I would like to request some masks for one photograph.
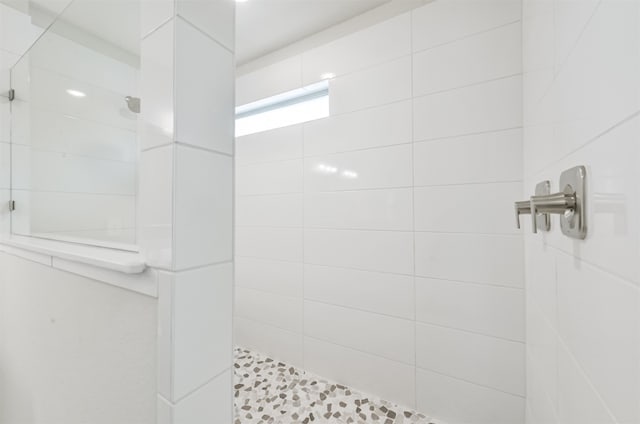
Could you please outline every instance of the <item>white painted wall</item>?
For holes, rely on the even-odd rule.
[[[42,264],[0,252],[0,424],[58,424],[103,423],[150,424],[155,423],[157,300],[153,298],[62,271]]]
[[[638,187],[638,162],[640,158],[640,81],[640,5],[637,1],[609,0],[595,1],[525,0],[523,13],[525,193],[530,193],[538,181],[549,179],[556,190],[561,171],[577,165],[587,166],[587,213],[588,237],[582,242],[562,236],[558,220],[554,219],[551,233],[526,236],[527,330],[527,422],[531,424],[640,423],[640,274],[639,270],[640,194]]]
[[[520,2],[507,0],[477,2],[441,0],[237,78],[238,104],[316,82],[324,72],[338,75],[330,81],[331,118],[236,139],[236,342],[326,376],[420,410],[451,423],[515,424],[524,422],[524,281],[522,237],[514,227],[512,202],[522,193],[521,78]],[[338,168],[336,174],[319,173],[320,164]],[[345,178],[343,171],[357,172],[357,178]]]

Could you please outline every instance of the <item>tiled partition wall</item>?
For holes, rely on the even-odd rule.
[[[524,298],[523,243],[514,223],[512,202],[522,194],[521,85],[521,10],[519,1],[464,1],[440,0],[240,77],[237,81],[238,105],[314,82],[327,72],[337,74],[330,82],[331,117],[236,139],[237,212],[236,217],[236,342],[322,375],[418,409],[452,423],[518,424],[524,422]]]
[[[142,2],[142,59],[141,76],[142,120],[140,187],[140,240],[149,265],[159,269],[158,318],[158,424],[232,423],[232,332],[233,227],[233,143],[234,19],[235,3],[231,0],[197,1],[171,0],[167,1]]]
[[[549,179],[556,190],[561,171],[576,165],[587,166],[587,239],[581,242],[563,236],[555,219],[551,233],[533,235],[526,224],[527,342],[527,422],[531,424],[573,423],[639,423],[640,419],[640,271],[639,267],[640,203],[638,164],[640,156],[640,4],[636,1],[604,0],[600,1],[524,0],[523,19],[525,193],[530,192],[538,181]]]

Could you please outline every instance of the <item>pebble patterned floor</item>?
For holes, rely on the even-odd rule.
[[[247,350],[238,348],[235,353],[235,424],[307,424],[311,423],[358,424],[374,423],[379,424],[442,424],[428,419],[423,415],[375,397],[365,396],[342,385],[333,383],[277,361]]]

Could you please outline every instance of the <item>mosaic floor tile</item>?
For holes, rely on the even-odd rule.
[[[321,378],[286,364],[244,349],[236,348],[234,389],[235,403],[235,424],[308,424],[312,423],[357,424],[367,423],[386,424],[440,424],[414,411],[374,397],[361,394],[347,387]]]

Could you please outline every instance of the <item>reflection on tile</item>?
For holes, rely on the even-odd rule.
[[[383,424],[417,423],[424,424],[438,424],[423,415],[384,400],[358,393],[343,385],[326,380],[272,359],[238,347],[236,351],[234,388],[235,392],[235,424],[268,423],[279,424],[306,424],[314,421],[339,424],[376,422]]]

